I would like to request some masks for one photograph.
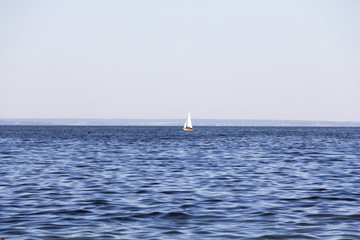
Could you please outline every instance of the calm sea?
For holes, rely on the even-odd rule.
[[[26,239],[189,239],[360,239],[360,128],[307,128],[275,127],[198,127],[195,132],[185,132],[179,127],[70,127],[48,126],[0,126],[0,238],[21,240]]]

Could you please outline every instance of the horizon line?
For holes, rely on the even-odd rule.
[[[38,117],[0,117],[0,120],[106,120],[151,120],[182,120],[186,118],[86,118],[78,117],[80,118],[74,117],[44,117],[46,118]],[[226,120],[252,121],[291,121],[312,122],[351,122],[360,123],[360,120],[310,120],[288,119],[266,119],[246,118],[192,118],[192,120]]]

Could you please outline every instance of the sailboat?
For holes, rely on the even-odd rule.
[[[183,129],[185,131],[194,131],[191,120],[190,112],[188,112],[188,116],[186,121],[185,122]]]

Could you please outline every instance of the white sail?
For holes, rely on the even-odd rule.
[[[190,112],[188,112],[188,117],[186,123],[186,127],[189,128],[193,128],[191,120]]]
[[[185,129],[187,125],[187,121],[185,121],[183,129],[184,127]]]

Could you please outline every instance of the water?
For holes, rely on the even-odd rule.
[[[94,127],[0,126],[0,238],[11,239],[189,239],[360,239],[360,128],[282,128],[200,127],[194,132],[183,132],[180,127]]]

